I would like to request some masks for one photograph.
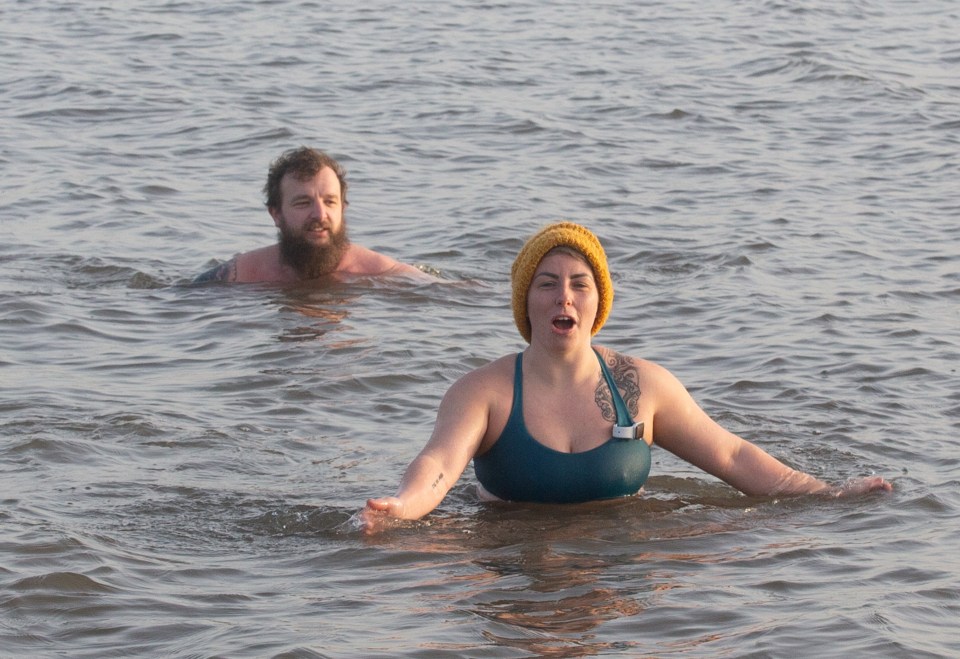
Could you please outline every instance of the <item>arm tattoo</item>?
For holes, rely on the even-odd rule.
[[[441,472],[434,481],[431,485],[431,489],[436,489],[440,483],[444,478],[444,474]]]
[[[641,394],[637,369],[632,363],[630,359],[614,351],[607,361],[610,371],[630,414],[635,417],[638,412],[638,402]],[[616,422],[616,413],[613,398],[602,372],[595,393],[595,401],[601,411],[603,418],[612,422]]]
[[[236,259],[230,259],[230,260],[215,267],[197,276],[193,281],[194,284],[212,282],[231,282],[236,280]]]

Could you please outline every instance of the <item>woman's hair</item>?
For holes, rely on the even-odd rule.
[[[341,192],[341,201],[343,206],[347,206],[347,188],[346,173],[343,167],[333,158],[322,151],[307,147],[299,147],[285,152],[271,163],[263,190],[265,197],[265,203],[268,208],[280,208],[282,201],[280,184],[284,176],[289,173],[299,180],[304,180],[314,177],[323,167],[329,167],[336,175],[340,184]]]

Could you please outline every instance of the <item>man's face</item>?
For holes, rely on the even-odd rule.
[[[282,258],[304,278],[314,278],[335,270],[348,244],[339,179],[331,168],[324,167],[315,176],[302,180],[291,174],[285,175],[280,182],[281,198],[281,208],[269,208],[270,213],[278,227]]]
[[[330,244],[334,235],[340,232],[343,224],[343,208],[340,183],[334,171],[326,166],[313,177],[301,180],[292,174],[286,174],[280,181],[281,207],[269,209],[278,228],[317,246],[322,246]]]

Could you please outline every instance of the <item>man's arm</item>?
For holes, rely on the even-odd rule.
[[[196,284],[214,282],[232,282],[236,281],[237,277],[236,258],[233,258],[202,273],[193,279],[192,283]]]

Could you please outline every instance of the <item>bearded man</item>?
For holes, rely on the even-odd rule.
[[[196,277],[194,283],[217,281],[228,282],[265,282],[292,283],[334,275],[402,275],[427,276],[421,270],[349,241],[345,217],[347,183],[342,166],[330,156],[314,148],[302,147],[284,153],[271,164],[264,190],[267,209],[278,230],[278,243],[240,254]]]

